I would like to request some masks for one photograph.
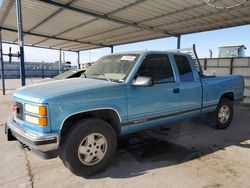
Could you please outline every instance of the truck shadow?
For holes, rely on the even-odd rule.
[[[91,179],[95,179],[108,177],[113,178],[128,178],[142,175],[146,173],[150,170],[180,164],[215,152],[219,150],[223,150],[230,146],[235,146],[239,147],[250,148],[250,144],[243,142],[250,139],[250,128],[249,124],[250,116],[248,107],[241,107],[236,107],[234,120],[229,128],[224,130],[217,130],[208,126],[205,118],[203,117],[171,124],[157,128],[136,133],[119,138],[118,150],[116,155],[109,168],[104,172],[98,175],[91,177]]]

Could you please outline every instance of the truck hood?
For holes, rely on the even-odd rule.
[[[30,86],[27,86],[19,88],[14,92],[13,97],[19,99],[36,103],[42,103],[45,99],[62,95],[73,94],[73,93],[82,92],[86,93],[89,92],[94,92],[105,88],[109,89],[113,86],[120,85],[120,83],[113,82],[109,81],[96,79],[80,78],[73,78],[71,79],[59,80],[42,83],[38,83]]]

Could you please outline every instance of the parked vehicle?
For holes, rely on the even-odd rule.
[[[18,89],[13,93],[14,111],[6,125],[7,140],[17,139],[33,151],[46,158],[51,158],[59,155],[65,166],[78,176],[89,176],[97,173],[105,169],[115,153],[117,145],[117,136],[126,134],[162,125],[171,122],[204,114],[208,115],[212,126],[219,129],[224,129],[229,126],[233,118],[233,104],[242,100],[243,96],[244,82],[242,76],[202,76],[202,71],[189,54],[177,52],[144,51],[146,52],[134,52],[109,55],[101,58],[85,72],[86,78],[76,78],[34,85]]]

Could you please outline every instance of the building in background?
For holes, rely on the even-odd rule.
[[[219,58],[237,57],[245,57],[245,49],[246,49],[245,45],[229,45],[227,46],[223,46],[219,47]]]

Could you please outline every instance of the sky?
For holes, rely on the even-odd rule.
[[[209,57],[209,49],[213,50],[213,57],[218,57],[218,47],[226,45],[244,45],[247,47],[246,52],[246,56],[250,56],[250,25],[245,25],[247,26],[242,26],[230,28],[198,33],[190,34],[181,36],[181,48],[187,48],[192,47],[193,44],[196,44],[196,49],[199,57],[203,58],[205,57]],[[138,51],[145,50],[171,50],[177,48],[177,39],[173,37],[166,38],[124,45],[114,46],[114,52]],[[31,47],[25,47],[25,61],[38,62],[54,62],[59,60],[59,50],[44,49]],[[110,48],[102,48],[94,50],[82,51],[80,54],[80,63],[84,63],[96,61],[96,60],[105,55],[110,54]],[[65,61],[70,61],[74,66],[77,62],[77,53],[73,52],[64,52],[65,56]],[[3,44],[3,52],[8,53],[10,45],[12,48],[12,52],[14,53],[18,52],[19,48],[15,45]],[[8,57],[3,58],[7,61]],[[15,61],[16,59],[12,59]]]

